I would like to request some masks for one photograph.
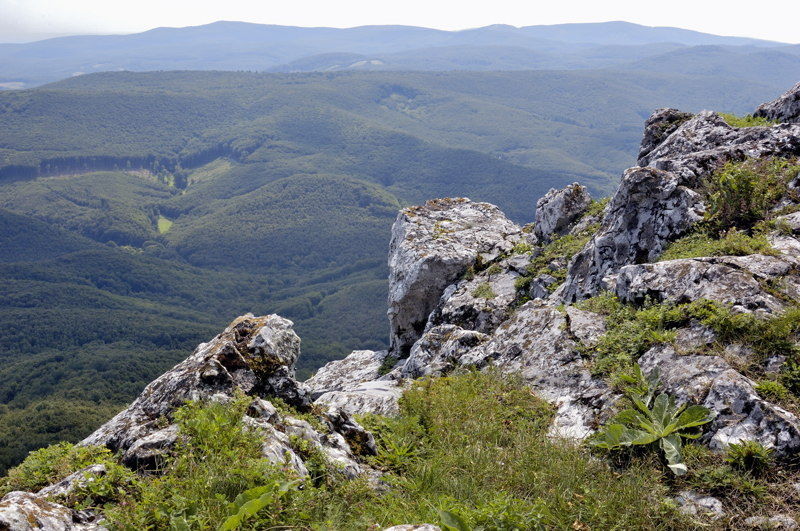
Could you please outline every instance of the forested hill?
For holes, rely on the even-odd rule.
[[[763,60],[763,52],[768,51],[796,65],[800,58],[798,48],[774,42],[736,37],[727,37],[668,27],[649,27],[619,21],[612,22],[519,27],[496,25],[460,31],[449,31],[407,26],[365,26],[345,29],[293,27],[222,21],[201,26],[180,28],[159,28],[132,35],[96,35],[65,37],[24,44],[0,44],[0,89],[29,87],[75,75],[105,71],[202,70],[243,70],[283,72],[353,70],[505,70],[623,68],[638,61],[679,51],[685,54],[685,62],[713,72]],[[705,47],[714,47],[723,53],[712,57],[706,54]],[[789,74],[784,84],[794,81]],[[647,65],[641,64],[636,68],[647,69]],[[737,73],[748,74],[747,68]]]
[[[599,71],[261,74],[220,72],[105,73],[78,77],[36,89],[0,93],[0,402],[0,468],[23,457],[28,449],[61,439],[76,439],[133,397],[152,379],[237,315],[278,313],[294,320],[304,343],[299,376],[354,349],[384,347],[388,231],[399,207],[434,197],[464,195],[498,204],[517,222],[531,221],[536,199],[548,190],[577,180],[588,184],[596,196],[610,191],[621,170],[633,163],[643,121],[655,107],[712,108],[741,113],[778,94],[783,87],[770,82],[692,75]]]

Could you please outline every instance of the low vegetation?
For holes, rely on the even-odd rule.
[[[734,114],[726,113],[719,113],[726,123],[732,127],[741,128],[745,127],[768,126],[775,125],[777,122],[761,117],[757,117],[750,114],[743,116],[738,116]]]

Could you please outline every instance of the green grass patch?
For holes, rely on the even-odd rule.
[[[477,298],[489,299],[493,299],[497,296],[488,282],[483,282],[476,287],[472,292],[472,295]]]
[[[732,127],[740,128],[762,126],[771,126],[779,123],[762,117],[756,117],[750,114],[743,116],[738,116],[734,114],[726,113],[718,113],[724,119],[726,123]]]
[[[173,224],[173,221],[163,216],[159,216],[157,223],[157,227],[159,234],[164,234],[168,232],[171,228]]]
[[[558,237],[542,248],[541,252],[532,259],[528,267],[528,275],[531,279],[543,274],[549,274],[558,280],[550,286],[554,290],[566,279],[567,271],[567,266],[572,257],[582,249],[598,229],[600,224],[594,224],[579,234],[568,234]],[[550,266],[554,262],[562,265],[556,268]],[[520,281],[521,285],[526,281]]]
[[[671,243],[660,257],[659,261],[678,259],[717,256],[743,256],[753,254],[777,255],[777,251],[770,245],[764,232],[749,235],[745,232],[735,229],[731,229],[719,238],[715,238],[704,231],[698,231],[690,234]]]

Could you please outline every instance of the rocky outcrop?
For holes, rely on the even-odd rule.
[[[680,184],[680,179],[671,173],[651,168],[636,167],[626,171],[618,189],[610,203],[599,230],[589,243],[572,259],[562,296],[567,301],[574,301],[594,295],[604,287],[602,281],[605,276],[616,272],[624,265],[654,261],[664,250],[668,242],[683,234],[696,222],[702,218],[704,206],[698,193]]]
[[[388,358],[388,351],[357,350],[341,360],[336,360],[328,363],[322,367],[310,378],[304,382],[306,389],[307,387],[315,399],[326,392],[350,390],[362,383],[378,379],[381,375],[381,370]]]
[[[732,307],[734,311],[744,312],[775,313],[783,309],[784,305],[779,299],[765,291],[754,274],[744,267],[750,263],[755,270],[766,261],[787,265],[781,259],[759,255],[748,257],[733,257],[680,259],[648,264],[624,266],[616,277],[614,292],[623,301],[641,305],[645,300],[685,303],[703,299],[712,300]],[[778,270],[774,278],[781,276]],[[781,271],[788,273],[788,269]]]
[[[316,399],[315,404],[321,405],[335,411],[341,411],[353,415],[369,413],[383,415],[396,415],[399,411],[398,403],[403,391],[402,383],[391,379],[364,382],[346,390],[326,392]]]
[[[423,333],[428,317],[447,287],[463,276],[469,267],[486,264],[509,252],[522,237],[521,229],[506,218],[498,208],[487,203],[477,203],[464,198],[428,201],[424,206],[405,208],[399,215],[392,229],[389,259],[389,281],[388,314],[390,325],[390,352],[401,359],[407,357],[413,344]]]
[[[95,517],[87,512],[73,510],[63,506],[46,500],[31,493],[16,491],[6,494],[0,501],[0,529],[12,531],[32,531],[36,530],[53,531],[99,531],[107,529],[95,522]]]
[[[541,241],[548,242],[555,236],[563,235],[570,229],[572,224],[583,214],[591,203],[591,198],[586,187],[574,182],[561,190],[551,189],[537,202],[534,220],[534,234]]]
[[[703,111],[679,126],[659,145],[652,149],[639,159],[638,164],[672,172],[680,179],[679,183],[686,186],[695,187],[699,185],[701,180],[729,161],[740,161],[746,158],[787,157],[800,155],[800,126],[792,124],[782,124],[770,127],[758,127],[736,128],[728,125],[722,117],[713,112]]]
[[[95,464],[84,468],[75,472],[58,482],[48,486],[38,491],[36,495],[43,498],[56,498],[68,496],[77,489],[84,488],[90,483],[107,474],[107,467],[102,464]]]
[[[800,82],[773,101],[760,105],[754,113],[754,116],[761,117],[777,122],[800,123]]]
[[[734,370],[728,362],[718,356],[704,355],[679,355],[671,345],[658,345],[643,355],[638,361],[645,372],[659,371],[663,389],[680,401],[700,403],[715,413],[715,418],[705,433],[706,440],[712,448],[722,451],[730,444],[750,440],[756,440],[766,447],[773,448],[777,457],[789,457],[800,451],[800,420],[785,410],[760,398],[755,390],[755,383]]]
[[[645,166],[644,158],[663,142],[671,134],[682,124],[692,118],[693,114],[680,111],[676,109],[666,108],[655,110],[645,123],[643,138],[640,147],[638,158],[640,166]]]
[[[253,397],[243,421],[263,437],[262,454],[277,465],[302,477],[308,472],[301,458],[294,452],[291,442],[293,436],[302,438],[319,450],[339,470],[351,477],[370,470],[358,462],[357,451],[374,450],[374,444],[360,444],[357,450],[351,449],[347,441],[360,431],[360,439],[368,440],[372,437],[350,419],[345,410],[319,415],[317,421],[327,429],[318,432],[306,421],[276,409],[269,400],[274,397],[302,412],[311,412],[311,393],[294,378],[294,365],[300,353],[300,340],[292,328],[292,322],[277,315],[258,317],[247,315],[237,319],[210,342],[201,344],[191,356],[149,384],[135,402],[83,441],[84,445],[103,445],[122,453],[122,462],[137,469],[157,469],[160,461],[180,437],[178,426],[172,423],[174,411],[188,401],[225,402],[231,400],[236,392],[242,392]],[[319,383],[332,384],[333,378],[319,378]]]
[[[434,327],[425,333],[421,339],[415,343],[410,355],[402,367],[401,372],[403,376],[413,378],[425,376],[440,376],[448,373],[458,367],[473,364],[474,360],[469,356],[475,349],[488,340],[490,336],[473,330],[465,330],[453,324],[447,324]]]

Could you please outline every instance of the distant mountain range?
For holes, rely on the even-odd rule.
[[[137,34],[122,35],[62,37],[24,44],[0,44],[0,89],[26,88],[81,74],[105,71],[200,70],[236,70],[280,72],[359,70],[487,70],[589,69],[607,68],[684,73],[714,73],[735,74],[745,68],[769,68],[772,82],[788,84],[800,69],[800,46],[748,38],[720,36],[671,27],[650,27],[624,22],[615,22],[518,27],[498,25],[459,31],[448,31],[408,26],[365,26],[345,29],[292,27],[221,21],[202,26],[179,28],[160,28]]]

